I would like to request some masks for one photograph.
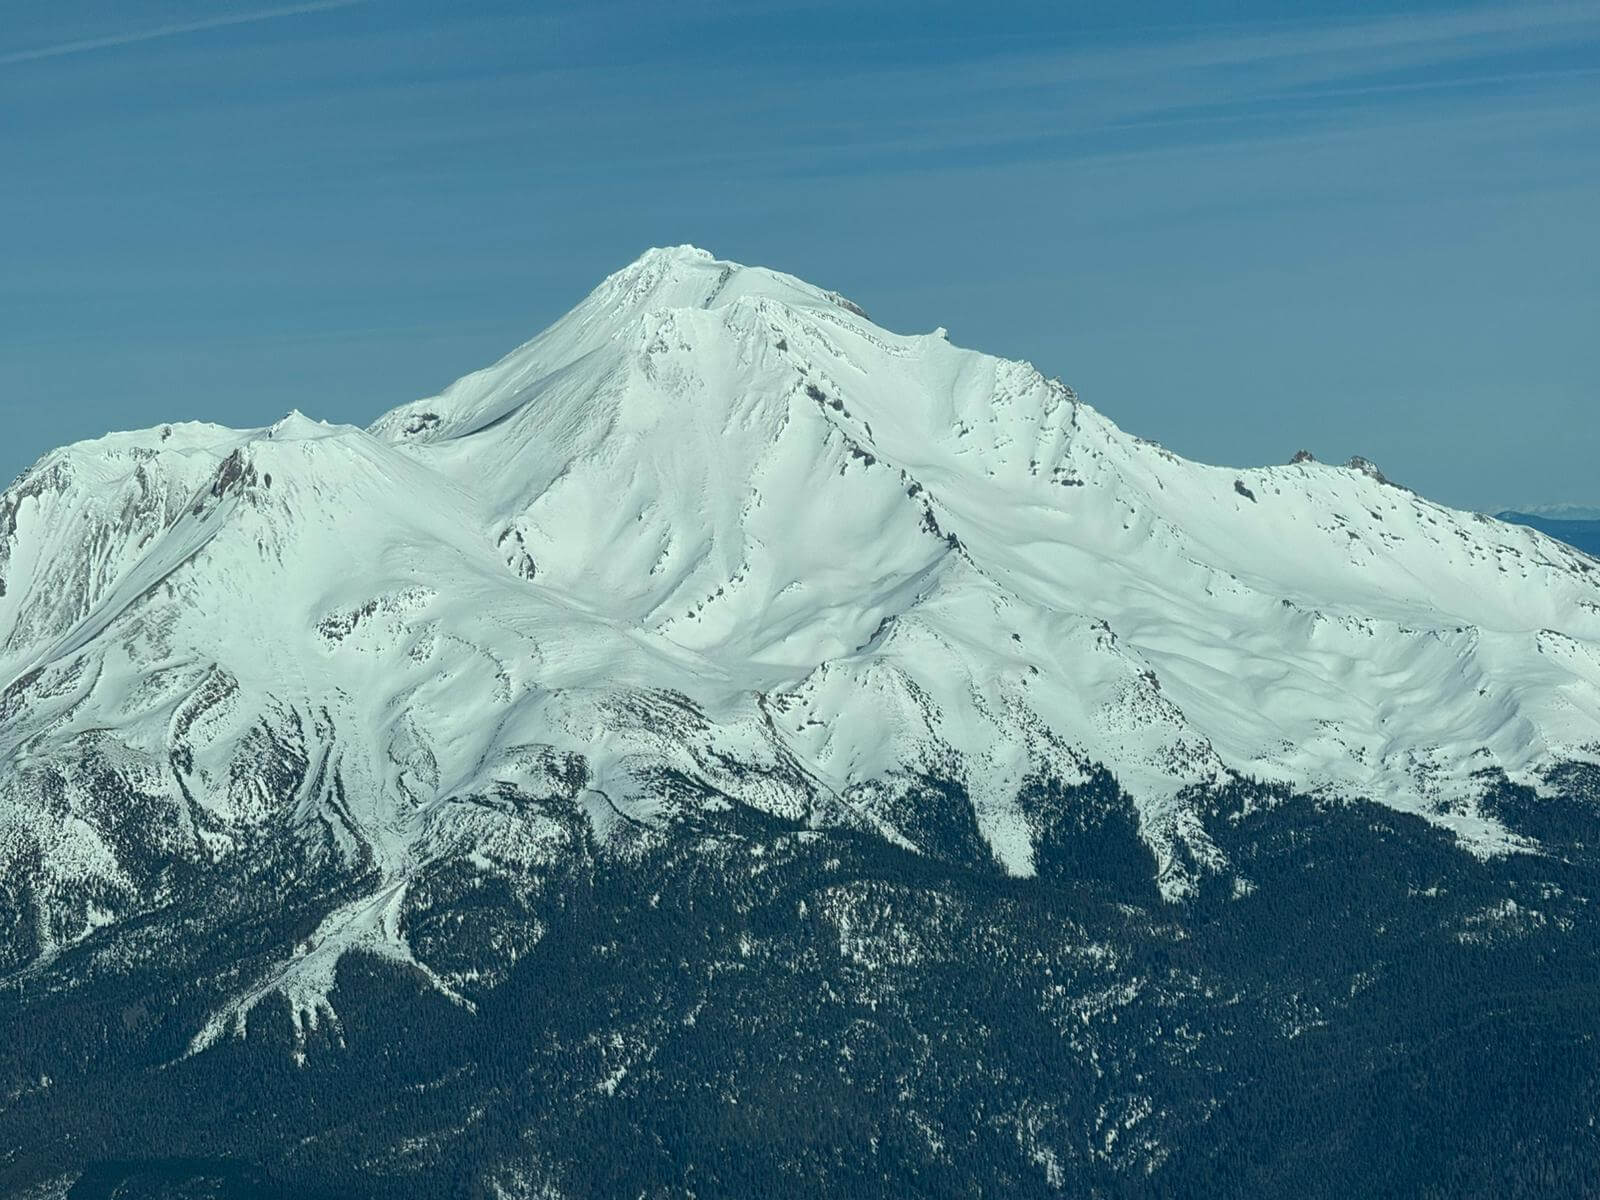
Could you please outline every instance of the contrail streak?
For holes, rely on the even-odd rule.
[[[139,31],[117,34],[0,54],[0,66],[8,65],[111,48],[195,32],[353,6],[367,0],[318,0],[318,2],[243,12]]]

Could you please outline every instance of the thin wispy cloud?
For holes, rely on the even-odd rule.
[[[317,2],[227,14],[204,19],[65,42],[24,50],[0,53],[0,65],[11,65],[108,49],[214,29],[255,23],[355,6],[369,0],[317,0]]]
[[[1569,3],[1356,21],[1309,24],[1143,42],[1008,53],[975,53],[963,63],[853,69],[832,74],[832,86],[869,85],[873,90],[966,109],[990,96],[1022,107],[1050,106],[1052,100],[1066,95],[1079,113],[1106,104],[1125,111],[1121,115],[1219,100],[1278,99],[1289,89],[1335,87],[1346,81],[1382,74],[1433,69],[1467,72],[1479,61],[1600,43],[1600,3]]]
[[[538,145],[541,181],[591,176],[595,146],[617,146],[616,158],[640,170],[696,169],[745,178],[771,175],[882,179],[909,171],[996,168],[997,164],[1161,157],[1173,162],[1237,143],[1272,155],[1278,147],[1357,136],[1384,141],[1426,136],[1436,150],[1444,138],[1462,154],[1476,154],[1507,119],[1546,139],[1569,134],[1567,113],[1593,114],[1587,88],[1597,68],[1568,64],[1577,47],[1600,48],[1600,5],[1591,2],[1485,9],[1341,22],[1294,22],[1208,33],[1172,29],[1160,40],[1106,40],[1027,50],[984,44],[951,61],[903,62],[889,68],[819,62],[753,63],[726,54],[686,72],[684,60],[642,65],[628,61],[570,64],[485,57],[458,75],[378,85],[385,114],[412,105],[408,121],[385,120],[359,141],[375,169],[404,175],[445,162],[504,174],[522,169],[495,152],[505,144]],[[581,113],[569,114],[560,130],[583,134],[565,141],[543,115],[576,92],[593,96]],[[797,107],[792,100],[801,86],[830,96],[826,107]],[[656,114],[647,141],[635,142],[643,110]],[[740,96],[739,121],[726,120],[727,96]],[[699,136],[708,127],[725,131],[717,139]],[[470,123],[457,113],[477,105]]]

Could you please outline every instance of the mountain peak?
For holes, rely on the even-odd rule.
[[[564,317],[490,367],[463,377],[437,396],[398,407],[375,421],[369,431],[385,440],[413,446],[463,437],[497,424],[562,382],[578,365],[597,355],[611,363],[603,374],[614,377],[618,371],[651,371],[669,342],[682,350],[690,327],[697,322],[702,352],[712,341],[724,347],[753,336],[767,346],[746,345],[739,355],[788,354],[795,372],[805,368],[785,331],[798,324],[871,321],[861,308],[839,294],[782,272],[716,258],[708,251],[688,245],[651,249],[609,276]],[[573,420],[589,419],[573,412]]]
[[[353,427],[334,424],[307,416],[297,409],[292,410],[268,428],[267,437],[276,441],[291,441],[316,440],[351,432]]]
[[[687,243],[674,245],[652,247],[647,249],[625,270],[654,262],[666,261],[717,262],[715,254],[709,250]]]
[[[783,272],[722,259],[701,248],[686,244],[649,249],[627,266],[609,276],[576,311],[599,308],[615,314],[621,311],[630,316],[658,309],[718,307],[745,298],[761,298],[803,307],[823,306],[840,308],[865,318],[865,312],[844,297]]]

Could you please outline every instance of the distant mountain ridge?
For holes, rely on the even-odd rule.
[[[1600,506],[1594,506],[1570,503],[1519,506],[1511,511],[1550,520],[1571,521],[1600,521]]]
[[[1530,527],[1575,547],[1592,556],[1600,558],[1600,510],[1569,505],[1560,505],[1543,512],[1508,511],[1497,514],[1497,519]]]

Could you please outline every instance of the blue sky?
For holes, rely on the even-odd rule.
[[[275,6],[174,0],[8,3],[0,27],[0,475],[10,478],[53,444],[182,417],[261,425],[290,409],[357,424],[499,357],[649,245],[688,242],[840,289],[894,330],[948,328],[955,342],[1034,361],[1132,431],[1209,462],[1280,462],[1304,446],[1328,460],[1364,453],[1400,481],[1463,508],[1600,498],[1600,5],[948,3],[419,3],[385,0]]]

